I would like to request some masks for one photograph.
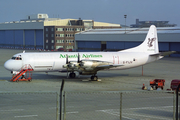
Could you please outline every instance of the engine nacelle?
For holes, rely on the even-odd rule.
[[[63,68],[68,68],[68,64],[64,64],[66,65],[63,65]]]
[[[82,68],[91,68],[93,66],[93,62],[91,61],[85,61],[81,63],[78,65]]]
[[[95,69],[91,68],[84,68],[85,71],[93,71]]]
[[[73,69],[77,68],[78,63],[76,62],[70,62],[67,64],[63,65],[63,68],[66,68]]]

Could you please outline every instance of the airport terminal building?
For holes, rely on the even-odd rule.
[[[117,51],[133,47],[137,46],[143,42],[146,36],[149,29],[150,28],[121,28],[119,29],[96,29],[82,32],[75,35],[76,46],[78,51]],[[170,56],[179,57],[180,57],[180,27],[158,27],[157,30],[159,45],[159,50],[163,52],[164,51],[177,51],[177,53]]]
[[[60,49],[64,51],[68,51],[74,49],[75,43],[74,39],[75,33],[76,33],[90,29],[104,29],[121,28],[120,24],[115,24],[99,22],[96,22],[92,20],[88,20],[74,19],[67,19],[53,18],[49,18],[47,14],[37,14],[33,15],[29,15],[26,19],[23,19],[19,21],[0,23],[0,47],[7,48],[15,48],[20,49],[18,48],[27,49],[40,49],[51,50]]]

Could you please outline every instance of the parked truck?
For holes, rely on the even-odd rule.
[[[180,80],[176,79],[175,79],[171,81],[171,83],[170,87],[172,90],[176,90],[178,87],[180,83]],[[180,91],[180,90],[179,89],[179,91]]]

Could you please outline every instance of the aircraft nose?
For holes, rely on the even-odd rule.
[[[10,71],[12,70],[12,62],[9,60],[5,62],[4,65],[5,68]]]
[[[5,68],[10,71],[16,71],[20,70],[22,66],[22,62],[21,61],[9,60],[5,62],[4,65]]]

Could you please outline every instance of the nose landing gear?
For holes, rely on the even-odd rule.
[[[77,75],[73,72],[72,71],[69,75],[70,78],[75,78],[76,76]]]

